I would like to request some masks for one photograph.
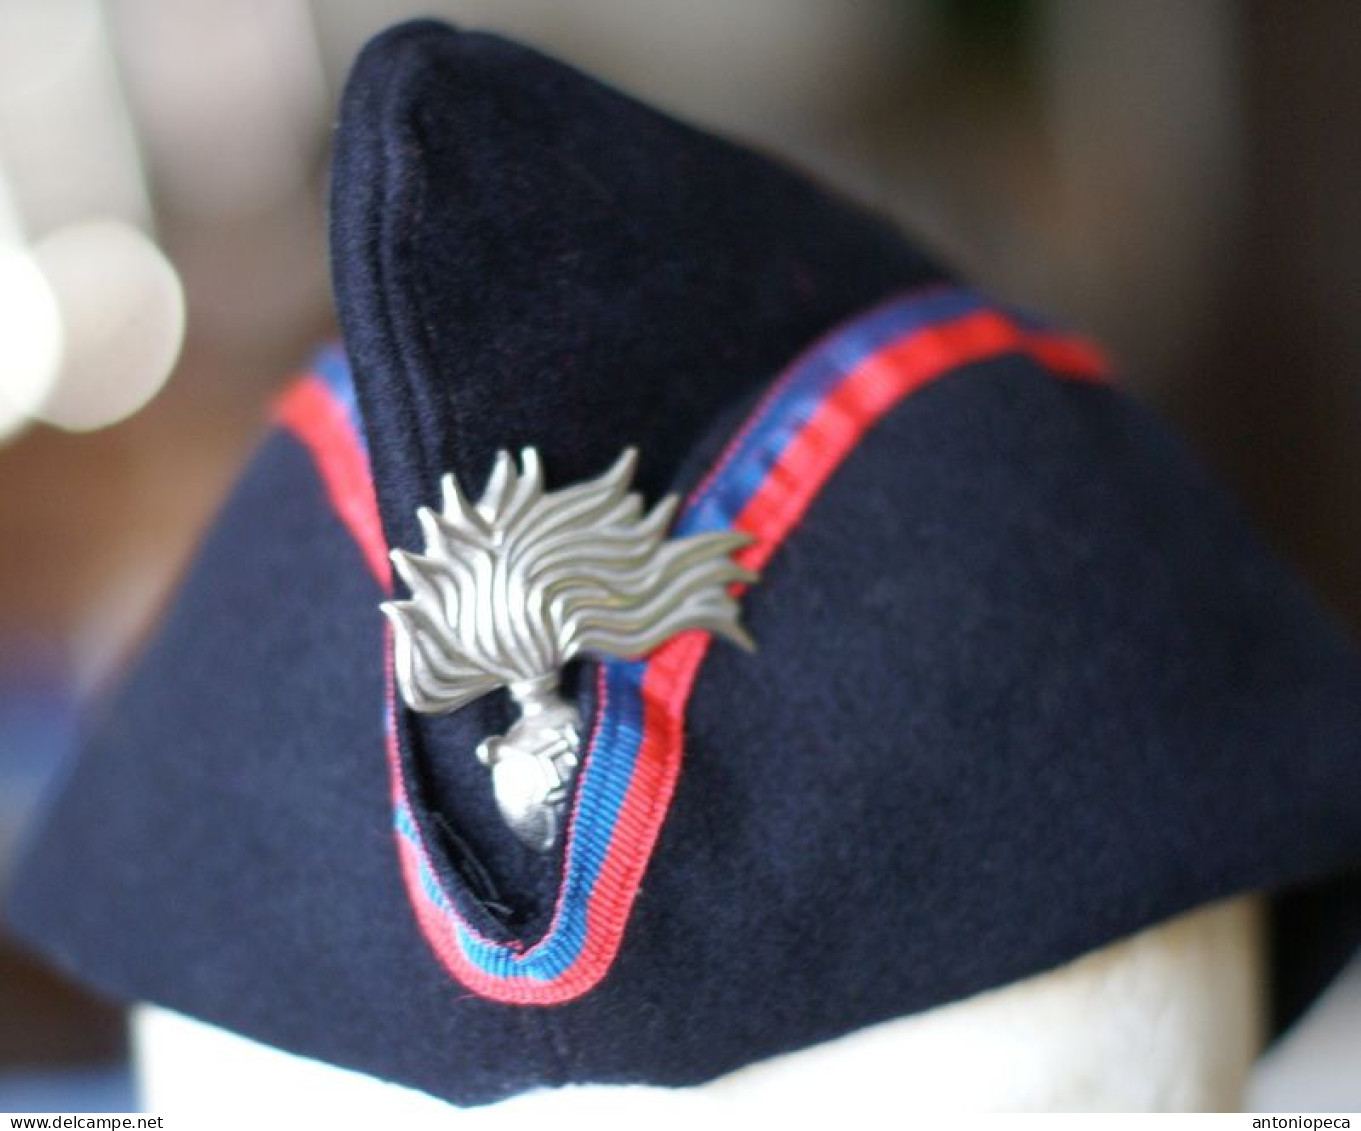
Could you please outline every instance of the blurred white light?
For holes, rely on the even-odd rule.
[[[57,379],[37,413],[41,419],[68,430],[85,431],[115,423],[140,409],[160,390],[176,362],[183,337],[185,317],[183,293],[177,273],[155,244],[138,229],[121,221],[101,220],[67,226],[47,236],[32,251],[54,296],[61,323],[62,358]]]
[[[309,4],[268,0],[176,0],[123,0],[109,9],[120,33],[122,70],[159,195],[181,214],[211,216],[237,216],[266,211],[304,191],[318,134],[325,128],[329,102]]]
[[[55,3],[24,3],[9,0],[0,3],[0,102],[15,99],[52,82],[54,77],[76,66],[97,34],[99,12],[95,0],[61,0]]]
[[[15,203],[28,233],[38,233],[91,216],[117,216],[146,226],[151,215],[132,126],[126,111],[120,78],[98,0],[59,0],[42,3],[0,0],[0,142]]]
[[[0,441],[16,435],[41,408],[51,393],[60,365],[62,336],[57,305],[48,281],[32,256],[17,248],[0,251]]]

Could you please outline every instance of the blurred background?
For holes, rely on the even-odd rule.
[[[344,72],[365,37],[405,15],[432,14],[516,34],[694,121],[759,143],[894,217],[999,298],[1042,310],[1097,334],[1120,360],[1126,385],[1173,420],[1244,502],[1262,531],[1351,626],[1361,632],[1361,89],[1361,20],[1353,0],[756,0],[645,4],[624,0],[458,0],[420,5],[380,0],[0,0],[0,887],[25,818],[71,749],[77,712],[136,646],[227,487],[257,441],[269,397],[333,328],[325,261],[324,200],[329,133]],[[121,1018],[8,946],[0,932],[0,1110],[124,1110],[129,1105]],[[1255,1101],[1268,1108],[1361,1108],[1356,1082],[1328,1066],[1353,1064],[1361,1032],[1361,969],[1262,1067]]]

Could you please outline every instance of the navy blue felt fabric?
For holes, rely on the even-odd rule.
[[[471,491],[484,482],[496,449],[535,445],[558,483],[599,474],[631,443],[644,453],[636,483],[656,498],[718,416],[760,386],[823,331],[892,293],[939,277],[939,270],[887,226],[768,161],[687,127],[531,50],[499,38],[420,21],[387,31],[362,53],[346,90],[336,148],[332,206],[332,254],[337,303],[368,433],[382,518],[390,546],[420,546],[416,509],[435,502],[439,475],[452,470]],[[531,937],[543,929],[555,903],[558,860],[528,852],[507,831],[488,794],[485,771],[460,753],[510,726],[506,701],[492,696],[445,719],[406,715],[401,719],[403,747],[440,812],[458,814],[459,837],[445,847],[464,873],[493,871],[509,930]],[[488,935],[502,934],[478,907],[462,908]]]
[[[112,993],[153,1000],[289,1048],[472,1104],[564,1081],[682,1084],[1040,971],[1190,907],[1246,890],[1299,891],[1331,876],[1334,899],[1297,894],[1294,941],[1286,949],[1295,1008],[1357,940],[1343,929],[1361,858],[1361,665],[1354,650],[1162,428],[1118,391],[1057,382],[1030,362],[1010,357],[961,370],[908,399],[875,428],[834,476],[743,604],[759,653],[714,649],[691,700],[681,781],[614,969],[584,999],[549,1009],[489,1005],[450,981],[419,936],[397,872],[382,742],[383,662],[377,587],[333,513],[304,450],[286,436],[269,440],[234,495],[152,647],[98,721],[84,757],[49,813],[14,893],[13,923],[60,962]],[[828,324],[931,271],[884,230],[748,156],[674,125],[553,63],[500,41],[418,24],[371,48],[347,103],[337,181],[337,277],[389,534],[410,546],[409,516],[446,465],[477,481],[495,444],[539,443],[563,480],[599,469],[628,441],[644,447],[648,492],[693,486],[761,386]],[[493,828],[485,779],[463,775],[489,719],[461,712],[442,729],[406,735],[430,778],[422,794],[506,887],[531,928],[544,879]]]
[[[139,673],[109,712],[30,858],[15,899],[18,925],[59,960],[114,993],[149,998],[297,1050],[470,1103],[565,1080],[682,1083],[1031,973],[1213,897],[1342,871],[1361,855],[1357,661],[1314,606],[1260,549],[1162,431],[1114,391],[1058,384],[1020,362],[996,362],[952,377],[907,401],[851,456],[746,602],[759,657],[718,649],[700,676],[680,788],[614,972],[586,999],[549,1010],[487,1005],[446,978],[417,933],[396,871],[381,747],[381,651],[375,589],[299,447],[284,437],[270,442],[238,491]]]

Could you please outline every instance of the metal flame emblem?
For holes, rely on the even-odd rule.
[[[427,713],[448,713],[505,686],[522,713],[506,735],[485,739],[476,755],[491,770],[495,795],[505,820],[524,844],[544,852],[557,841],[581,745],[579,712],[557,693],[561,669],[583,653],[632,659],[648,654],[680,631],[709,630],[750,649],[730,586],[756,579],[730,557],[751,539],[739,532],[708,533],[673,539],[665,537],[679,502],[671,495],[646,512],[640,496],[630,490],[637,454],[630,448],[599,478],[547,492],[537,450],[525,448],[518,468],[508,452],[498,452],[484,494],[472,505],[452,475],[442,477],[442,509],[421,508],[417,514],[426,541],[423,554],[394,549],[390,556],[412,597],[382,605],[394,628],[395,668],[399,690],[410,709]]]

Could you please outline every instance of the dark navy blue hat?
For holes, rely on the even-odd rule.
[[[765,159],[677,123],[544,56],[501,39],[419,22],[387,32],[363,52],[347,90],[337,142],[332,215],[335,284],[344,340],[280,400],[276,425],[239,483],[153,644],[109,705],[35,840],[12,902],[18,931],[103,990],[160,1003],[293,1050],[471,1104],[574,1081],[682,1085],[1042,971],[1186,910],[1249,890],[1277,895],[1276,992],[1288,1021],[1361,939],[1361,665],[1355,650],[1164,428],[1118,388],[1091,344],[978,296],[887,226]],[[679,494],[674,536],[743,531],[737,563],[761,575],[739,598],[753,653],[693,629],[638,657],[576,659],[563,675],[584,736],[564,834],[548,853],[523,845],[503,822],[476,747],[513,721],[507,696],[493,693],[443,716],[413,712],[398,695],[381,601],[401,593],[387,551],[422,546],[418,508],[438,503],[442,474],[480,488],[501,449],[535,448],[554,486],[600,476],[628,446],[639,452],[635,485],[649,503]]]

